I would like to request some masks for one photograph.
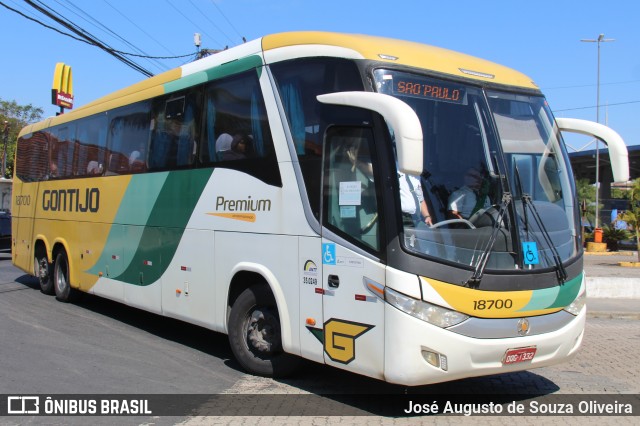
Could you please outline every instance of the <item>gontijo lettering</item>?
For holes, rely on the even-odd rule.
[[[76,212],[90,212],[95,213],[99,211],[100,193],[99,188],[86,188],[83,193],[78,187],[73,189],[44,190],[42,197],[42,210],[47,211]]]

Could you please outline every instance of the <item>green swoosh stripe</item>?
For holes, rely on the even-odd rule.
[[[530,302],[518,311],[526,311],[547,309],[556,308],[563,308],[567,306],[575,300],[581,287],[583,274],[582,273],[561,285],[550,288],[538,290],[533,290]]]
[[[111,253],[125,253],[124,258],[131,261],[122,265],[120,270],[110,269],[109,277],[129,284],[146,286],[156,281],[163,275],[174,256],[185,229],[204,188],[212,174],[213,169],[198,169],[200,170],[180,171],[134,176],[127,189],[100,259],[89,272],[97,274],[103,264],[110,264]]]

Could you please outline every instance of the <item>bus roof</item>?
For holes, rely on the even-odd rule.
[[[340,47],[350,49],[358,53],[362,58],[420,68],[457,77],[477,80],[483,82],[517,87],[538,90],[538,86],[526,75],[507,67],[475,57],[450,50],[414,42],[367,35],[320,32],[289,32],[265,36],[262,43],[264,51],[286,47],[308,45]]]
[[[88,116],[117,107],[168,93],[167,84],[183,79],[188,80],[184,85],[206,81],[197,76],[205,70],[228,64],[243,58],[254,58],[263,53],[267,63],[270,57],[280,60],[306,56],[333,56],[365,59],[425,69],[439,74],[474,80],[480,83],[503,85],[533,90],[539,89],[528,76],[512,69],[492,62],[457,52],[419,43],[374,36],[312,31],[273,34],[243,44],[139,82],[91,102],[71,112],[25,127],[20,134],[26,134],[53,125]]]

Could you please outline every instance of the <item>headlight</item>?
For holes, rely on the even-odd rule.
[[[440,327],[445,328],[458,324],[469,318],[467,315],[419,300],[410,297],[393,290],[385,286],[385,301],[396,308],[414,317]]]
[[[586,295],[587,293],[585,289],[571,304],[564,308],[564,310],[570,313],[575,316],[577,316],[581,311],[585,305],[586,301]]]

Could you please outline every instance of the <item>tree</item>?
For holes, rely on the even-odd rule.
[[[11,177],[13,173],[13,165],[16,142],[17,142],[17,136],[21,129],[27,125],[41,120],[44,110],[39,107],[35,107],[31,104],[25,105],[19,105],[15,100],[11,101],[7,101],[0,98],[0,131],[4,130],[6,125],[8,125],[8,131],[6,137],[6,176],[0,176],[1,177]],[[0,133],[0,149],[4,150],[5,137],[4,133]],[[0,163],[2,160],[2,151],[0,151]]]
[[[640,263],[640,178],[636,178],[633,182],[632,186],[628,192],[630,204],[630,209],[619,215],[618,218],[624,220],[628,225],[632,227],[635,233],[636,237],[638,260]]]
[[[595,186],[590,184],[588,179],[581,179],[576,182],[578,199],[580,206],[585,205],[586,207],[586,212],[581,212],[583,218],[586,218],[589,223],[595,223],[595,200],[596,190]]]

